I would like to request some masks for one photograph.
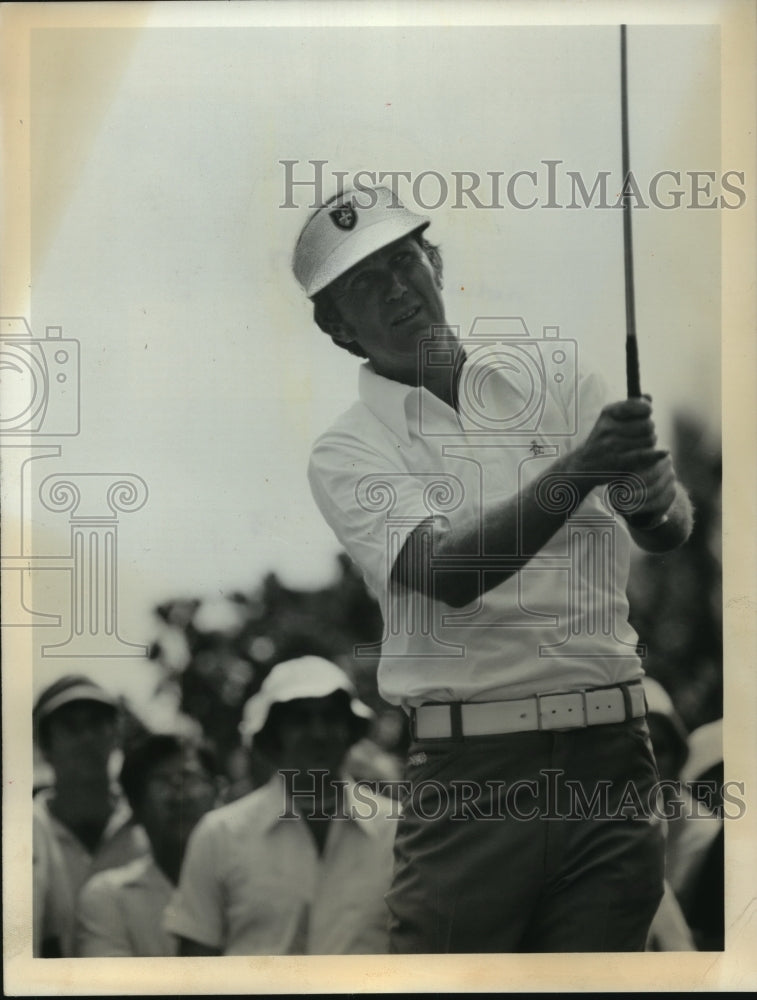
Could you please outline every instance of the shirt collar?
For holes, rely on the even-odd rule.
[[[412,443],[410,430],[419,429],[420,407],[433,418],[435,427],[444,427],[446,422],[452,432],[481,429],[475,410],[468,412],[468,406],[474,405],[470,400],[457,412],[424,387],[407,385],[378,375],[371,366],[369,361],[360,367],[358,387],[360,399],[376,417],[408,445]],[[476,396],[478,384],[483,384],[483,379],[496,379],[500,385],[494,397],[500,394],[503,401],[513,396],[526,406],[532,401],[535,389],[527,374],[504,365],[499,357],[488,350],[480,348],[474,352],[469,353],[463,363],[461,374],[461,391]]]
[[[164,885],[173,890],[173,885],[150,853],[132,863],[130,877],[128,881],[124,883],[124,888],[135,887],[146,887],[151,888],[157,885]]]
[[[282,822],[289,821],[282,818],[285,811],[285,785],[282,777],[277,771],[268,782],[255,794],[259,795],[258,806],[266,815],[263,827],[267,833]],[[374,836],[378,832],[370,814],[371,810],[363,797],[357,798],[355,792],[355,783],[346,773],[342,773],[341,780],[346,782],[344,789],[344,811],[349,818],[346,820],[370,836]]]
[[[358,386],[360,399],[376,417],[406,443],[410,444],[409,430],[405,407],[409,397],[419,392],[419,388],[379,376],[368,362],[360,367]]]
[[[378,419],[407,444],[411,444],[410,430],[413,424],[417,425],[421,396],[425,409],[442,407],[446,414],[457,420],[454,411],[424,387],[410,385],[389,379],[377,374],[368,362],[360,366],[358,386],[360,399]]]

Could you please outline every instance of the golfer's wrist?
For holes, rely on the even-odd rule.
[[[583,501],[595,486],[601,485],[603,481],[602,477],[596,474],[585,461],[582,449],[578,448],[557,460],[552,467],[551,472],[561,475],[571,482]]]

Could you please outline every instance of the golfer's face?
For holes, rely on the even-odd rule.
[[[413,237],[409,236],[395,242],[371,255],[334,282],[331,288],[333,299],[341,318],[345,339],[356,341],[363,349],[371,361],[376,372],[386,377],[409,384],[419,384],[419,342],[431,336],[433,326],[444,324],[445,318],[439,283],[432,266],[423,250]]]

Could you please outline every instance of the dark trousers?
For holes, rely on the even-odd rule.
[[[566,731],[528,732],[491,737],[417,741],[410,748],[406,775],[413,789],[406,795],[396,840],[394,881],[389,895],[391,950],[396,953],[555,952],[643,951],[648,929],[662,896],[664,867],[664,826],[650,808],[658,775],[644,719]]]

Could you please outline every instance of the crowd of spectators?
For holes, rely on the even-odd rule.
[[[351,680],[336,664],[311,655],[278,663],[246,706],[242,730],[245,749],[256,754],[245,786],[231,793],[212,747],[205,741],[170,734],[146,733],[121,748],[122,764],[114,780],[111,763],[119,744],[119,712],[115,698],[87,676],[67,674],[41,693],[34,708],[35,739],[53,774],[53,783],[35,794],[33,843],[35,957],[166,957],[175,955],[384,953],[388,946],[383,894],[389,889],[396,810],[391,799],[362,787],[359,794],[346,765],[358,743],[365,749],[352,758],[383,781],[398,777],[381,753],[373,770],[364,743],[375,713],[359,699]]]
[[[302,656],[277,664],[245,706],[240,728],[243,748],[251,764],[234,788],[209,741],[168,733],[143,733],[122,745],[118,703],[112,694],[84,674],[63,676],[39,695],[34,708],[35,739],[53,774],[53,784],[37,791],[34,803],[34,955],[40,957],[174,956],[178,955],[379,953],[387,950],[385,897],[390,881],[400,763],[371,740],[378,721],[342,668],[319,656]],[[648,677],[645,682],[650,732],[658,764],[667,830],[666,891],[649,935],[648,950],[719,950],[723,948],[722,719],[688,732],[663,685]],[[113,774],[113,756],[122,763]]]

